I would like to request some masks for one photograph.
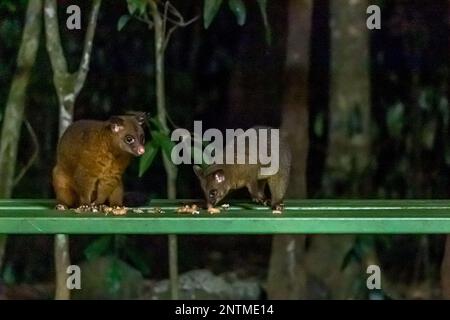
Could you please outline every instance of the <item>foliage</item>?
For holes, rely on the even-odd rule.
[[[128,260],[144,275],[148,275],[150,271],[148,264],[145,260],[140,252],[130,244],[127,237],[122,235],[106,235],[99,237],[93,241],[85,248],[84,253],[87,260],[90,261],[97,259],[104,256],[108,256],[112,254],[117,258],[121,257],[124,259]],[[111,279],[111,283],[121,282],[116,279],[117,274],[112,269]]]
[[[139,176],[142,177],[145,172],[149,169],[159,151],[165,154],[169,158],[171,158],[172,149],[174,148],[175,144],[171,139],[169,132],[163,129],[157,118],[151,118],[149,125],[152,139],[145,144],[146,153],[140,158],[139,165]],[[206,141],[202,141],[202,146],[200,147],[194,144],[192,148],[191,157],[192,163],[197,163],[203,167],[205,167],[207,163],[211,163],[211,161],[208,157],[208,155],[203,153],[203,148],[209,143]],[[197,139],[192,132],[191,134],[192,140]]]
[[[146,172],[153,162],[154,159],[159,150],[163,151],[171,159],[171,152],[174,145],[174,142],[170,139],[169,132],[163,129],[157,118],[151,118],[148,126],[149,126],[152,138],[151,140],[147,142],[145,146],[147,152],[140,158],[139,175],[140,177]]]
[[[16,13],[19,9],[25,7],[28,1],[29,0],[3,0],[1,1],[0,2],[0,10],[4,10],[3,9],[12,14]]]
[[[204,22],[204,27],[206,30],[210,26],[220,9],[223,0],[204,0],[203,18]],[[228,4],[230,9],[236,17],[238,25],[243,26],[246,20],[246,6],[243,0],[228,0]],[[267,4],[268,0],[256,0],[258,4],[263,21],[266,33],[266,41],[270,44],[272,40],[270,25],[269,25],[267,13]]]
[[[268,19],[267,14],[267,4],[268,0],[257,0],[260,10],[262,16],[266,34],[266,39],[267,43],[271,44],[272,40],[271,30]]]
[[[222,3],[222,0],[205,0],[204,3],[203,16],[205,29],[207,29],[210,25],[218,12]]]
[[[246,18],[246,7],[243,1],[241,0],[229,0],[228,2],[230,10],[235,14],[237,20],[237,24],[241,26],[245,24]]]
[[[146,14],[148,4],[148,0],[127,0],[129,14],[121,16],[118,21],[117,27],[119,31],[122,30],[129,21],[131,16],[136,16],[139,20],[148,21]],[[214,20],[220,10],[223,0],[204,0],[203,11],[203,25],[205,29],[208,29]],[[228,7],[236,17],[236,21],[239,26],[243,26],[246,22],[247,12],[246,5],[243,0],[224,0],[228,2]],[[268,0],[256,0],[259,8],[265,29],[266,34],[265,35],[267,43],[271,44],[272,38],[270,24],[269,24],[267,12],[267,4]]]

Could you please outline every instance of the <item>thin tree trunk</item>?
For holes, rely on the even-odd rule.
[[[154,26],[156,71],[156,87],[157,109],[157,117],[164,131],[168,133],[167,120],[167,113],[165,101],[165,72],[164,67],[165,45],[166,35],[163,29],[163,21],[156,2],[153,0],[149,0],[150,7]],[[177,300],[178,298],[178,272],[177,235],[168,235],[169,265],[169,272],[171,292],[172,299]],[[167,191],[168,199],[176,199],[176,187],[177,169],[164,152],[163,154],[163,164],[166,172],[167,180]]]
[[[53,71],[53,79],[58,97],[60,113],[59,118],[59,136],[61,136],[73,120],[74,103],[84,84],[88,72],[92,46],[101,0],[94,0],[92,6],[85,38],[84,48],[78,70],[73,73],[69,73],[61,42],[59,30],[57,8],[56,0],[46,0],[44,10],[47,49],[50,59]],[[67,276],[66,271],[70,263],[69,239],[67,235],[60,234],[55,236],[54,256],[55,260],[56,282],[55,299],[70,299],[70,291],[66,286]]]
[[[53,80],[57,92],[60,110],[59,133],[60,137],[64,133],[65,129],[70,125],[73,119],[74,104],[76,99],[84,84],[89,68],[89,64],[99,9],[102,0],[94,0],[85,37],[85,41],[82,55],[78,70],[73,73],[69,73],[61,42],[58,21],[56,0],[46,0],[44,10],[47,49],[50,59],[53,71]]]
[[[441,266],[441,281],[442,297],[445,299],[450,299],[450,234],[446,235],[445,249],[443,259]],[[450,1],[448,1],[448,14],[450,17]]]
[[[24,113],[26,94],[32,68],[34,65],[40,38],[42,19],[42,0],[30,0],[28,4],[22,38],[17,59],[17,68],[12,83],[6,104],[1,134],[0,145],[0,198],[10,198],[13,192],[15,169],[21,128]],[[6,236],[0,235],[0,271],[2,266],[6,241]]]
[[[291,177],[288,192],[289,197],[306,198],[306,169],[309,139],[308,134],[308,80],[311,25],[312,7],[312,0],[290,0],[288,11],[288,33],[286,59],[286,86],[285,99],[282,116],[281,134],[286,135],[292,150],[292,162]],[[269,270],[267,289],[269,298],[274,299],[296,299],[306,295],[306,276],[301,262],[304,254],[305,236],[284,235],[273,237],[272,248]]]
[[[2,133],[0,143],[0,182],[0,197],[5,198],[11,197],[12,192],[20,131],[23,119],[26,91],[29,81],[31,70],[34,65],[40,38],[41,28],[42,0],[31,0],[28,4],[23,34],[18,56],[17,61],[17,69],[13,79],[6,106],[2,129]]]
[[[450,299],[450,235],[446,235],[445,249],[443,259],[441,266],[441,280],[442,298],[445,299]]]

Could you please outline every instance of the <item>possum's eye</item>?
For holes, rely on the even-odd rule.
[[[125,142],[128,144],[130,144],[134,143],[135,139],[133,136],[129,135],[128,134],[125,138]]]
[[[211,190],[209,193],[209,197],[211,198],[215,198],[217,195],[218,191],[215,189]]]
[[[140,137],[140,141],[143,145],[145,142],[145,136],[142,134]]]

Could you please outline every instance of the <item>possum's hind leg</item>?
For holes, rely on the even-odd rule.
[[[262,200],[261,203],[266,206],[269,205],[270,201],[268,199],[266,195],[265,189],[267,184],[267,180],[258,180],[258,193],[261,197]]]
[[[271,206],[273,210],[281,211],[283,208],[283,202],[287,187],[287,177],[283,174],[280,171],[279,173],[273,176],[271,176],[268,180],[268,185],[270,190],[271,196]]]
[[[260,180],[248,184],[247,187],[248,190],[251,195],[253,201],[257,203],[265,205],[267,204],[267,200],[264,192],[266,183],[268,181],[264,180]]]
[[[80,198],[78,205],[90,205],[96,197],[97,191],[98,179],[90,174],[82,167],[78,167],[74,175],[74,183],[76,187],[77,192]]]
[[[70,178],[57,166],[53,169],[53,184],[56,195],[56,200],[58,205],[62,205],[68,208],[74,207],[77,203],[77,196],[75,191],[72,186],[72,182]]]
[[[109,197],[109,202],[110,206],[122,206],[123,204],[123,193],[124,195],[123,189],[123,185],[121,180],[116,187],[112,192]]]

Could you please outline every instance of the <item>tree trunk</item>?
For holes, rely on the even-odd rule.
[[[329,166],[330,176],[339,178],[338,182],[349,177],[355,163],[360,174],[364,173],[368,164],[369,121],[370,117],[368,61],[368,38],[365,24],[367,3],[363,2],[355,2],[347,1],[330,1],[332,20],[332,64],[331,87]],[[342,269],[344,259],[354,245],[354,236],[339,236],[323,235],[306,237],[285,235],[274,237],[269,273],[268,288],[269,297],[275,299],[341,299],[355,297],[358,293],[354,285],[356,276],[361,275],[361,266],[355,263],[350,263]],[[289,196],[298,198],[306,197],[306,163],[308,151],[308,109],[307,105],[309,54],[312,2],[296,0],[291,0],[289,14],[289,36],[287,46],[287,67],[286,100],[283,112],[282,132],[288,135],[293,153],[291,181],[289,188]],[[349,127],[356,116],[357,130],[349,131]],[[334,180],[330,194],[337,193]],[[360,190],[352,188],[353,193]]]
[[[286,135],[292,150],[292,162],[291,177],[288,192],[289,197],[306,198],[306,169],[308,149],[308,79],[312,7],[312,0],[290,0],[288,11],[288,33],[286,59],[286,88],[282,119],[281,134]],[[269,299],[296,299],[306,296],[306,275],[302,261],[304,257],[305,236],[284,235],[273,237],[272,254],[270,262],[267,288]]]
[[[323,186],[326,194],[330,196],[363,196],[368,194],[370,189],[369,177],[367,173],[370,163],[370,112],[369,43],[368,30],[366,26],[366,10],[368,6],[368,1],[345,1],[330,1],[331,59],[329,129],[329,140],[325,174]],[[342,299],[357,298],[360,293],[354,285],[357,281],[357,277],[363,274],[362,265],[354,262],[348,264],[342,269],[344,260],[355,244],[356,237],[352,235],[345,236],[318,236],[312,237],[308,257],[308,271],[314,278],[319,279],[326,293],[322,298]]]
[[[92,6],[86,33],[83,51],[78,70],[74,73],[69,73],[61,42],[58,23],[57,5],[55,0],[46,0],[44,10],[47,49],[52,66],[54,83],[58,97],[60,113],[59,118],[59,136],[61,136],[73,120],[74,103],[84,84],[88,72],[92,46],[101,0],[94,0]],[[55,264],[56,280],[55,299],[70,299],[70,291],[66,286],[67,276],[66,271],[70,263],[69,239],[67,235],[59,234],[55,236],[54,254]]]
[[[23,120],[27,87],[29,82],[31,71],[35,61],[40,38],[42,19],[42,0],[30,0],[28,4],[23,32],[17,60],[17,69],[14,76],[6,104],[2,128],[0,143],[0,198],[10,198],[12,194],[14,183],[15,167],[17,156],[21,127]],[[6,243],[6,236],[0,235],[0,270],[1,270]]]
[[[369,70],[370,66],[369,53],[369,32],[366,25],[368,0],[359,1],[344,0],[342,1],[330,1],[331,17],[330,21],[331,37],[331,68],[328,157],[326,162],[327,170],[323,184],[326,194],[330,195],[355,196],[369,193],[369,187],[367,171],[370,163],[370,123],[371,115]]]

